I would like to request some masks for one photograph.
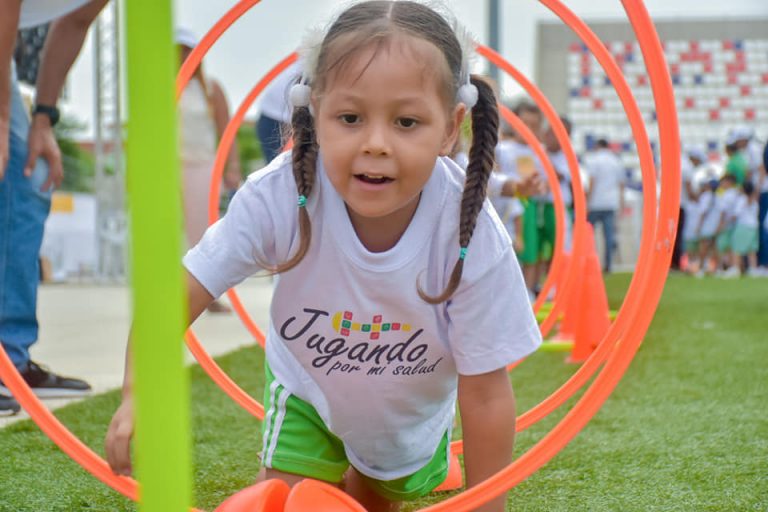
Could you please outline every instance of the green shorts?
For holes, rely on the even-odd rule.
[[[524,249],[518,256],[521,263],[526,264],[534,264],[540,261],[550,261],[554,252],[556,223],[555,209],[552,203],[529,199],[525,207],[522,222]]]
[[[731,239],[731,244],[734,252],[739,255],[746,255],[750,253],[757,252],[759,247],[759,231],[758,227],[751,227],[740,225],[734,227]]]
[[[734,228],[732,227],[727,227],[721,232],[716,236],[716,243],[717,249],[720,253],[724,253],[731,250],[732,246],[732,239]]]
[[[350,464],[346,457],[343,442],[329,431],[315,409],[308,403],[291,394],[276,381],[269,367],[265,362],[265,382],[263,434],[262,466],[276,470],[332,483],[340,483]],[[449,467],[449,436],[447,432],[429,463],[414,474],[390,481],[381,481],[362,475],[369,487],[378,494],[392,501],[402,501],[415,499],[427,494],[443,482],[447,476]]]

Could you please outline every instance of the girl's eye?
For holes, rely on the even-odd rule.
[[[339,116],[339,118],[344,124],[354,124],[358,122],[359,120],[359,116],[355,114],[343,114]]]
[[[415,119],[411,118],[400,118],[397,120],[397,124],[402,128],[411,128],[415,126],[416,126],[417,122]]]

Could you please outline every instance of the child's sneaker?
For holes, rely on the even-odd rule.
[[[739,268],[736,266],[732,266],[720,273],[720,277],[727,279],[731,279],[740,277],[741,273]]]
[[[83,396],[87,394],[91,391],[91,386],[86,382],[79,379],[60,376],[50,371],[34,362],[30,361],[25,371],[20,372],[25,381],[36,395],[41,398],[62,398]],[[0,393],[5,393],[10,394],[6,387],[0,382]]]
[[[16,400],[12,397],[8,395],[0,393],[0,416],[8,416],[17,414],[20,410],[20,406]]]

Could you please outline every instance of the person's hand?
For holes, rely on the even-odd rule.
[[[49,172],[48,177],[41,187],[44,192],[60,186],[64,175],[62,163],[61,153],[57,143],[48,117],[41,115],[35,115],[33,118],[28,137],[28,157],[23,174],[27,177],[32,176],[37,159],[41,157],[47,160],[49,167]]]
[[[516,195],[526,197],[541,195],[547,192],[547,185],[541,178],[538,173],[533,173],[517,183],[516,190]]]
[[[9,161],[9,127],[7,122],[1,119],[0,120],[0,181],[5,177],[5,171]]]
[[[128,397],[124,397],[123,402],[115,413],[109,426],[105,442],[105,449],[108,463],[113,472],[118,475],[130,476],[132,473],[130,446],[134,427],[132,398]]]
[[[524,241],[522,237],[518,235],[513,242],[513,249],[518,253],[522,253],[524,250],[525,244],[524,246]]]

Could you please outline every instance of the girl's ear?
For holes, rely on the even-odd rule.
[[[454,108],[448,121],[445,134],[440,150],[440,156],[446,156],[450,155],[452,150],[459,135],[464,118],[467,111],[466,106],[462,103],[458,103]]]

